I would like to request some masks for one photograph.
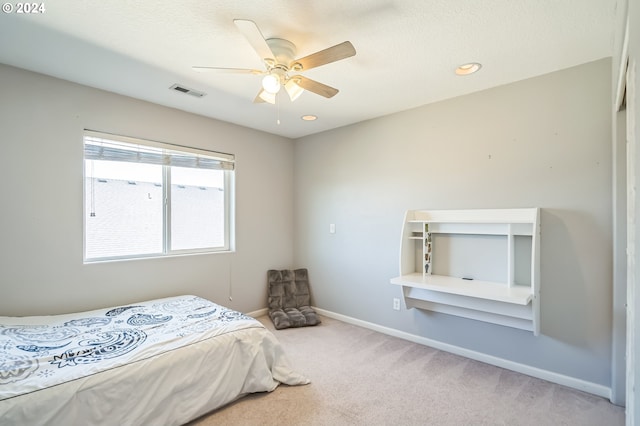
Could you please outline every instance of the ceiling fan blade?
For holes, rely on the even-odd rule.
[[[327,98],[330,98],[336,95],[339,91],[334,88],[310,79],[303,76],[298,75],[293,78],[297,85],[308,91],[312,92]]]
[[[264,37],[256,24],[252,20],[235,19],[234,22],[238,28],[249,42],[254,49],[259,55],[261,60],[269,59],[274,60],[275,56],[268,45]]]
[[[298,64],[302,67],[302,70],[307,70],[356,55],[356,51],[353,45],[348,41],[347,41],[320,51],[299,59],[295,60],[291,67],[295,69]]]
[[[210,72],[225,73],[229,73],[248,74],[259,75],[265,73],[262,71],[253,69],[231,68],[217,67],[197,66],[193,66],[192,69],[198,72]]]

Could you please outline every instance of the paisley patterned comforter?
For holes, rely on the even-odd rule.
[[[275,337],[256,320],[241,313],[195,296],[182,296],[75,314],[44,317],[0,317],[0,419],[7,424],[26,422],[32,424],[65,421],[64,410],[78,410],[69,401],[86,399],[105,403],[107,411],[112,409],[111,405],[126,404],[111,396],[106,377],[111,374],[118,377],[112,384],[126,385],[133,380],[142,383],[142,389],[127,388],[123,399],[136,399],[135,392],[159,393],[158,386],[185,388],[179,383],[185,376],[194,383],[193,391],[197,399],[197,377],[210,377],[204,387],[209,389],[219,381],[225,383],[236,376],[241,385],[233,384],[234,389],[222,389],[223,399],[208,397],[201,407],[172,419],[160,416],[154,404],[136,414],[126,413],[122,419],[109,419],[108,424],[138,424],[156,419],[163,424],[180,424],[247,393],[273,390],[278,383],[303,384],[309,381],[292,371]],[[228,359],[216,359],[215,356],[229,357],[229,351],[237,353],[240,364],[259,359],[260,372],[248,370],[239,375],[232,371],[220,370],[220,366],[234,368]],[[163,372],[172,382],[160,383],[155,375],[152,379],[144,377],[145,371]],[[25,418],[24,413],[35,403],[46,407],[39,414],[33,409],[36,418]],[[56,396],[45,391],[55,389],[55,393],[73,393],[62,398],[62,408],[55,406]],[[101,389],[97,395],[79,395],[92,382],[92,387]],[[139,375],[123,379],[122,367]],[[252,389],[243,385],[247,380],[263,384]],[[87,425],[93,412],[80,410]],[[180,373],[174,378],[167,369],[179,369]],[[227,349],[219,344],[226,340],[234,349]],[[165,370],[160,370],[150,362],[161,362]],[[197,351],[194,359],[184,354],[191,350]],[[168,391],[160,398],[165,401],[172,393]],[[148,394],[140,400],[149,400]],[[80,420],[74,412],[74,421]],[[268,377],[260,377],[266,372]]]

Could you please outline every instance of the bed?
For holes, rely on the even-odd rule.
[[[197,296],[186,295],[67,315],[31,317],[0,317],[0,424],[5,425],[93,424],[124,425],[180,425],[250,393],[273,391],[279,384],[298,385],[309,383],[308,379],[294,371],[275,336],[255,319]]]

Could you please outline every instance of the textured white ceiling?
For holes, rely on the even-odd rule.
[[[228,0],[136,0],[44,0],[44,14],[0,13],[0,62],[91,86],[276,134],[295,138],[574,66],[612,55],[616,0],[346,0],[274,0],[270,1]],[[262,69],[260,59],[232,21],[237,18],[254,20],[266,38],[285,38],[296,44],[299,58],[349,39],[355,45],[357,56],[307,71],[304,75],[341,90],[331,100],[306,92],[295,103],[280,95],[278,106],[252,103],[260,87],[260,75],[206,74],[193,72],[191,65]],[[483,64],[481,72],[463,78],[452,72],[460,64],[474,60]],[[201,99],[167,89],[175,82],[208,94]],[[319,116],[316,122],[304,122],[299,118],[306,113]]]

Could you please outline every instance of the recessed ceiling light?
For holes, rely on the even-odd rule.
[[[315,121],[318,117],[314,115],[303,115],[301,118],[302,120],[307,121]]]
[[[481,69],[482,65],[479,63],[472,62],[474,63],[469,63],[463,64],[456,68],[455,73],[462,76],[472,74],[476,72]]]

